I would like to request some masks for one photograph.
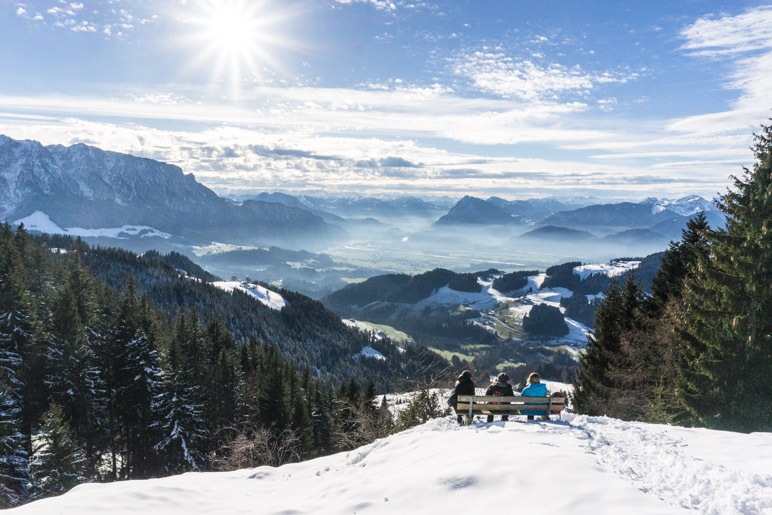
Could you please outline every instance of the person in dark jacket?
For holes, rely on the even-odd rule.
[[[521,396],[540,397],[544,397],[548,396],[548,392],[546,384],[540,382],[540,377],[538,373],[534,372],[529,375],[527,382],[527,386],[522,391]],[[549,420],[548,412],[543,410],[530,410],[526,411],[521,411],[522,414],[526,414],[528,420],[533,420],[534,415],[539,415],[544,419]]]
[[[453,392],[448,400],[448,404],[455,410],[458,402],[457,399],[458,395],[475,395],[475,386],[473,381],[471,372],[468,370],[464,370],[459,376],[455,384]],[[459,424],[463,424],[463,416],[457,414],[457,420]]]
[[[509,383],[509,376],[505,373],[500,373],[487,389],[485,393],[486,396],[514,396],[514,392],[512,387]],[[487,422],[493,422],[494,415],[487,415]],[[504,421],[508,421],[508,415],[502,415],[501,420]]]

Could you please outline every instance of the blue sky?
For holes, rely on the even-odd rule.
[[[177,164],[219,193],[236,195],[267,191],[344,194],[501,197],[512,199],[552,195],[639,199],[649,196],[674,197],[695,193],[711,198],[730,187],[730,178],[752,163],[751,136],[772,114],[772,1],[473,0],[424,1],[418,0],[181,0],[27,1],[1,0],[0,11],[0,134],[52,144],[85,143]]]

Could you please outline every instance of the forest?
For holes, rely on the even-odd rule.
[[[680,242],[673,242],[662,257],[661,266],[654,278],[651,295],[644,295],[634,280],[611,285],[595,314],[593,334],[581,359],[582,369],[574,380],[573,409],[578,413],[608,416],[623,419],[675,424],[743,432],[772,431],[772,288],[772,129],[765,125],[754,141],[755,164],[733,180],[733,187],[718,199],[718,206],[726,216],[726,228],[711,229],[702,213],[690,220]]]
[[[157,477],[192,470],[218,470],[267,464],[276,465],[354,448],[444,412],[437,404],[430,415],[408,410],[398,420],[372,402],[384,388],[407,388],[441,374],[447,364],[430,352],[407,344],[399,348],[387,341],[370,341],[372,336],[349,329],[319,303],[301,295],[282,291],[289,304],[279,313],[244,295],[232,295],[205,283],[212,278],[179,254],[161,256],[153,251],[140,256],[121,250],[94,248],[71,238],[29,235],[22,225],[15,229],[5,223],[0,230],[0,508],[64,492],[79,483]],[[354,358],[364,345],[377,346],[384,355],[396,357],[388,362]]]

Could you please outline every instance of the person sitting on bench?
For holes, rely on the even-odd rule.
[[[500,373],[495,380],[487,389],[485,393],[486,396],[514,396],[514,392],[512,387],[509,383],[509,376],[505,373]],[[487,422],[493,422],[494,416],[492,414],[487,416]],[[502,421],[507,421],[509,416],[505,414],[501,418]]]
[[[548,393],[546,385],[540,382],[540,377],[538,373],[534,372],[527,377],[527,386],[522,390],[521,395],[525,397],[546,397]],[[543,410],[528,410],[526,411],[521,411],[522,414],[526,414],[528,420],[533,420],[535,415],[543,417],[541,418],[547,420],[549,419],[548,412]]]
[[[464,370],[459,376],[455,384],[454,390],[449,399],[448,400],[448,404],[456,411],[457,399],[458,395],[475,395],[475,386],[473,381],[471,372],[468,370]],[[459,424],[463,424],[463,417],[461,414],[457,414],[457,420]]]

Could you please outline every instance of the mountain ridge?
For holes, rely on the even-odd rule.
[[[227,241],[293,245],[305,241],[329,240],[346,235],[344,230],[328,223],[311,211],[283,204],[251,200],[237,203],[221,197],[175,165],[144,158],[104,150],[80,143],[70,146],[55,145],[45,146],[33,140],[16,141],[4,135],[0,138],[0,217],[10,221],[21,219],[37,211],[45,213],[60,227],[80,227],[89,229],[125,225],[140,225],[152,227],[186,241],[207,242],[217,238]]]

